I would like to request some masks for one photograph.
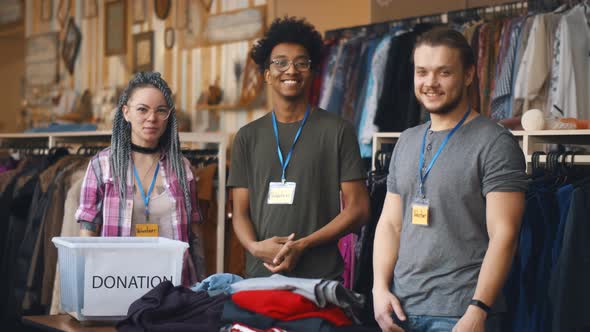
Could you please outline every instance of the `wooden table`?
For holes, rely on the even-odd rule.
[[[22,319],[24,325],[36,331],[50,331],[55,332],[59,331],[68,332],[116,332],[114,325],[95,325],[83,324],[67,314],[62,314],[60,315],[30,316],[24,316]]]

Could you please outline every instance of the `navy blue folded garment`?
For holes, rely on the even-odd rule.
[[[207,292],[195,292],[190,289],[180,286],[173,286],[170,281],[165,281],[131,304],[126,318],[117,324],[117,330],[124,332],[138,332],[143,331],[164,332],[168,331],[175,332],[192,332],[197,331],[210,332],[218,332],[222,326],[220,320],[224,303],[229,300],[230,296],[222,294],[215,296],[209,296]]]

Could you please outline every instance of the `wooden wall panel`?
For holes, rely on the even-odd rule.
[[[154,30],[154,70],[161,73],[177,96],[177,107],[183,111],[195,112],[195,106],[202,91],[218,79],[228,98],[235,98],[237,85],[234,78],[233,65],[227,68],[221,67],[235,60],[237,56],[245,57],[251,44],[249,41],[203,48],[185,49],[180,42],[182,30],[175,29],[175,46],[167,51],[164,45],[164,32],[166,28],[175,26],[175,8],[177,1],[172,1],[172,7],[167,18],[162,21],[154,15],[153,1],[146,0],[146,21],[140,24],[133,24],[131,10],[132,0],[128,0],[127,35],[127,55],[104,56],[104,7],[106,0],[98,0],[98,15],[93,18],[84,18],[82,14],[82,0],[71,0],[70,14],[74,19],[82,34],[82,42],[76,62],[73,77],[60,63],[60,85],[64,88],[71,88],[80,93],[87,89],[95,93],[101,89],[125,86],[132,75],[132,34]],[[207,111],[201,111],[205,114],[197,115],[204,123],[200,123],[195,130],[222,129],[232,133],[245,124],[255,111],[227,111],[211,114]],[[25,35],[29,36],[54,31],[64,32],[56,18],[59,0],[53,0],[53,20],[44,23],[40,19],[40,1],[26,0]],[[265,0],[214,0],[211,13],[217,13],[267,4]]]
[[[270,10],[273,17],[281,17],[286,15],[290,16],[305,17],[322,33],[327,30],[366,24],[370,23],[370,5],[369,0],[331,0],[327,1],[323,0],[301,0],[297,1],[289,0],[275,0],[273,8]]]

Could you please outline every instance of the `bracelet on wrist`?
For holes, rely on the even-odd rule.
[[[477,307],[483,310],[484,312],[489,313],[490,313],[491,309],[491,307],[481,301],[476,299],[472,299],[469,303],[469,305],[472,305]]]

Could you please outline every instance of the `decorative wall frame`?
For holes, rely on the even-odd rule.
[[[262,37],[265,31],[266,15],[266,6],[258,6],[226,12],[219,14],[207,16],[206,23],[203,29],[203,46],[208,46],[253,39]]]
[[[175,33],[174,29],[169,27],[170,28],[166,28],[164,32],[164,45],[166,49],[170,49],[174,47],[175,41]]]
[[[59,55],[59,36],[57,32],[51,32],[46,34],[34,35],[26,39],[25,60],[25,84],[27,87],[50,86],[54,84],[58,81]]]
[[[264,80],[255,62],[249,57],[247,57],[245,66],[243,74],[242,85],[240,91],[240,96],[239,105],[249,105],[253,103],[258,97],[260,95],[264,85]]]
[[[93,18],[97,16],[98,14],[98,0],[83,0],[82,3],[82,10],[83,18]]]
[[[133,24],[139,24],[144,22],[146,18],[147,14],[146,13],[146,1],[148,0],[133,0],[132,2],[132,6]]]
[[[157,17],[161,19],[161,20],[165,20],[168,17],[171,5],[171,1],[169,0],[154,0],[154,11]]]
[[[186,9],[187,17],[187,27],[180,36],[182,39],[180,43],[184,49],[191,49],[197,47],[205,47],[246,40],[256,39],[263,36],[265,30],[267,5],[257,6],[229,11],[218,14],[209,14],[207,4],[202,0],[188,0]]]
[[[70,17],[68,22],[64,39],[62,46],[62,58],[70,74],[73,74],[75,61],[77,57],[79,50],[82,38],[81,33],[79,29],[76,25],[73,17]]]
[[[0,30],[8,29],[13,28],[18,26],[23,23],[24,17],[24,12],[25,4],[23,0],[2,0],[0,3]]]
[[[190,49],[201,46],[203,43],[203,32],[208,13],[201,0],[187,0],[186,12],[187,22],[186,28],[180,36],[182,39],[181,43],[185,49]]]
[[[133,35],[133,71],[134,73],[142,71],[153,71],[154,59],[154,51],[153,47],[154,31],[147,31],[149,32],[144,32]]]
[[[43,0],[41,1],[40,14],[40,20],[45,22],[50,21],[53,17],[53,0]]]
[[[105,3],[104,46],[106,56],[125,54],[127,46],[127,25],[126,21],[127,17],[127,0],[118,0]]]

